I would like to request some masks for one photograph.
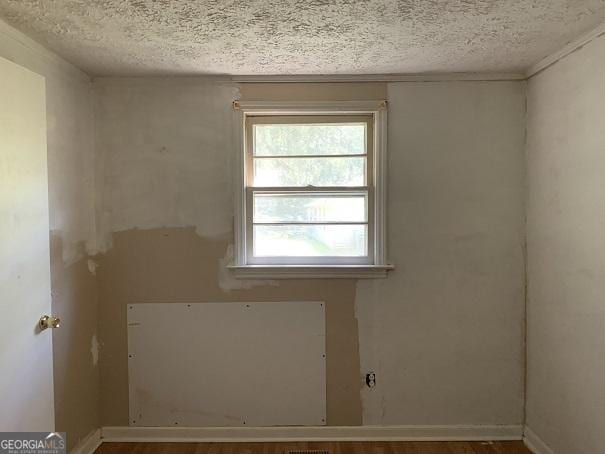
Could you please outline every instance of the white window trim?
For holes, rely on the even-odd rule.
[[[245,279],[337,278],[375,278],[386,277],[387,271],[394,267],[387,263],[386,246],[386,226],[387,128],[387,101],[287,102],[237,101],[233,103],[234,109],[234,142],[238,149],[234,179],[235,192],[234,197],[235,212],[234,217],[235,241],[234,263],[227,267],[235,272],[235,277]],[[246,148],[243,138],[247,115],[270,115],[334,115],[361,114],[372,115],[374,120],[374,161],[373,165],[374,205],[374,226],[373,263],[356,265],[349,264],[311,265],[254,265],[246,262],[246,217],[245,158]]]

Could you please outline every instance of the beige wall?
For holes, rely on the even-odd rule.
[[[258,282],[241,282],[234,279],[225,267],[231,253],[232,233],[232,177],[235,147],[232,142],[232,100],[239,97],[238,87],[230,83],[189,80],[124,80],[100,79],[96,82],[97,151],[102,162],[105,183],[100,218],[108,243],[108,252],[98,258],[99,265],[102,391],[102,422],[106,425],[125,425],[128,421],[127,347],[125,317],[126,304],[135,302],[326,300],[327,384],[327,423],[331,425],[358,425],[362,423],[360,392],[361,383],[357,337],[357,322],[354,315],[355,281],[349,280]]]
[[[62,328],[54,332],[56,429],[68,432],[69,447],[100,424],[127,424],[127,395],[125,305],[132,302],[322,299],[327,302],[328,424],[521,424],[523,417],[524,331],[523,229],[525,90],[524,82],[477,82],[365,84],[236,84],[195,79],[149,80],[99,79],[95,84],[97,143],[93,151],[93,94],[87,76],[0,22],[0,55],[46,76],[53,311],[63,319]],[[531,79],[528,91],[527,156],[529,193],[527,211],[528,294],[527,425],[557,452],[594,453],[603,442],[599,429],[605,425],[603,378],[602,305],[603,244],[602,145],[605,140],[604,75],[605,38],[601,37]],[[396,267],[387,280],[343,280],[260,282],[236,281],[224,267],[232,253],[232,203],[233,151],[230,103],[233,99],[389,99],[389,254]],[[371,369],[377,372],[377,388],[363,388],[363,375]],[[99,385],[98,355],[103,386]],[[94,262],[87,257],[100,251]],[[97,334],[97,310],[101,328]],[[99,395],[103,403],[99,418]]]
[[[97,425],[125,425],[128,421],[125,305],[134,302],[325,300],[327,328],[327,379],[328,425],[390,424],[520,424],[522,419],[523,335],[523,292],[524,82],[480,82],[368,84],[237,84],[199,79],[97,79],[94,84],[94,128],[89,84],[60,65],[39,62],[39,56],[16,51],[0,38],[0,51],[48,75],[49,163],[52,242],[53,306],[65,323],[54,335],[57,429],[69,431],[70,446]],[[386,280],[299,280],[272,282],[236,281],[225,267],[232,254],[232,197],[234,152],[231,101],[235,99],[389,99],[389,254],[397,267]],[[363,377],[369,369],[377,372],[378,385],[370,390],[363,386]],[[97,292],[99,296],[99,351],[97,347]],[[96,145],[92,154],[92,130],[96,129]],[[96,415],[100,395],[101,419]],[[86,255],[99,252],[91,262]]]
[[[524,82],[449,82],[445,83],[395,83],[388,86],[389,116],[388,149],[388,225],[389,255],[396,267],[387,280],[362,280],[357,285],[356,302],[362,370],[377,371],[377,387],[362,391],[365,424],[521,424],[523,415],[524,326],[524,88]]]
[[[605,303],[605,179],[605,37],[601,36],[534,77],[529,81],[528,104],[528,169],[529,189],[527,223],[528,249],[528,355],[527,426],[557,453],[590,454],[603,451],[605,419]]]
[[[69,448],[99,425],[98,396],[99,372],[92,349],[97,331],[96,314],[97,300],[95,278],[88,269],[86,250],[94,249],[94,166],[92,90],[87,76],[0,21],[0,55],[45,77],[46,84],[49,205],[50,212],[52,311],[62,319],[61,328],[53,331],[55,414],[56,431],[67,431]]]
[[[522,420],[523,335],[524,107],[524,82],[497,82],[369,84],[265,84],[237,85],[200,79],[99,79],[95,80],[98,175],[102,185],[98,207],[99,236],[108,252],[99,256],[102,425],[128,424],[125,305],[134,302],[321,300],[327,301],[328,425],[389,424],[520,424]],[[236,281],[224,267],[232,253],[232,186],[234,154],[231,101],[235,99],[389,99],[389,203],[390,255],[398,267],[386,281],[337,280],[260,282]],[[377,388],[363,389],[363,377],[370,368],[378,373]]]

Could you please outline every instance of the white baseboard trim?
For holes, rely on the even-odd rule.
[[[68,454],[92,454],[102,443],[101,432],[101,428],[94,430],[81,440],[77,444]]]
[[[473,425],[469,426],[361,426],[281,427],[102,427],[101,432],[102,442],[242,442],[324,441],[472,441],[495,440],[521,440],[523,436],[523,427],[519,425]]]
[[[524,433],[523,438],[524,443],[531,452],[535,454],[554,454],[554,451],[534,432],[526,426],[524,429]]]

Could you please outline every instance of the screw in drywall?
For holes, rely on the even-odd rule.
[[[374,372],[370,372],[366,374],[366,385],[371,388],[375,387],[376,383],[376,375]]]

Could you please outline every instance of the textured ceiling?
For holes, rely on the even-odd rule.
[[[0,17],[92,75],[295,74],[365,74],[459,72],[514,72],[521,71],[574,38],[605,20],[605,0],[268,0],[0,0]]]

